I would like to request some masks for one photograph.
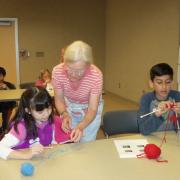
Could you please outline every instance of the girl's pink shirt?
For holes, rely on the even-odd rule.
[[[62,118],[61,118],[58,116],[54,116],[54,121],[53,125],[54,137],[55,141],[58,143],[66,141],[70,139],[70,133],[68,133],[68,134],[63,131],[61,127],[62,122]],[[14,125],[11,129],[9,133],[11,134],[21,141],[24,141],[27,135],[27,133],[24,123],[19,123],[17,127],[19,133],[16,132],[14,128]],[[40,128],[44,128],[45,125],[47,125],[48,121],[44,121],[46,122],[42,122],[41,124],[37,124],[37,127]]]
[[[44,81],[39,79],[35,82],[35,86],[45,87],[44,86]]]

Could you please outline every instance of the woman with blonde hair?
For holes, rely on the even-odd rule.
[[[81,142],[92,141],[96,139],[97,132],[100,126],[103,107],[102,93],[103,77],[102,73],[93,63],[93,55],[91,46],[86,43],[82,41],[76,41],[66,47],[64,54],[64,62],[54,67],[52,74],[52,81],[54,86],[55,96],[55,104],[57,109],[59,113],[63,118],[62,129],[67,133],[71,132],[71,139],[76,142],[80,141]]]

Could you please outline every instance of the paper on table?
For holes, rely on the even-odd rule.
[[[146,139],[135,139],[131,140],[114,140],[114,142],[120,158],[137,158],[137,155],[144,153],[144,146],[149,143],[148,142]]]

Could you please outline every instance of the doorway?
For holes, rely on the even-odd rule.
[[[18,23],[17,18],[0,18],[0,53],[1,51],[0,58],[0,66],[1,66],[5,68],[7,73],[5,79],[5,80],[10,82],[16,85],[16,87],[19,87],[20,80],[19,65],[19,57],[18,38]]]

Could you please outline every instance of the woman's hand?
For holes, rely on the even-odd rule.
[[[73,129],[70,135],[71,141],[75,142],[79,142],[81,138],[83,135],[83,129],[81,125],[82,124],[78,124],[76,127],[76,128]]]
[[[62,130],[66,133],[70,133],[71,131],[71,119],[68,113],[68,112],[65,111],[62,116],[63,120],[62,121],[62,127],[61,125]]]

